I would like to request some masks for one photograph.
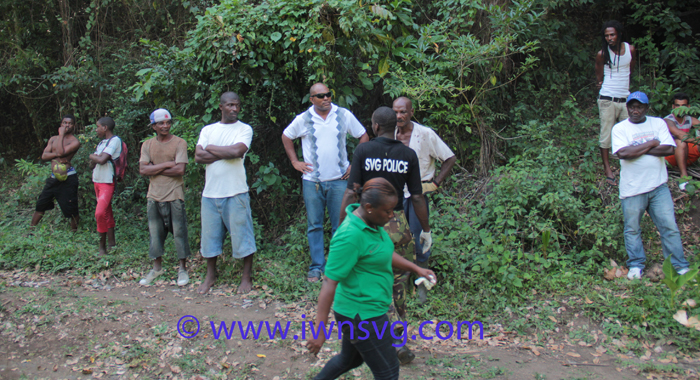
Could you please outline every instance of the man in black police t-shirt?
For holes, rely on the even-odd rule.
[[[430,249],[432,241],[425,202],[422,191],[419,163],[416,152],[393,138],[396,125],[396,115],[392,108],[380,107],[372,115],[372,129],[377,137],[368,142],[359,145],[355,150],[348,182],[341,207],[340,222],[346,217],[346,206],[355,201],[354,183],[362,186],[370,179],[380,177],[389,181],[394,187],[398,195],[402,195],[404,184],[408,187],[415,210],[423,230],[420,236],[424,252]],[[415,261],[415,244],[403,208],[402,202],[398,202],[394,210],[394,216],[384,227],[394,243],[396,253],[411,261]],[[409,273],[394,269],[393,309],[389,311],[390,318],[403,320],[406,314],[405,297]],[[397,353],[402,364],[410,363],[415,356],[403,343]],[[393,336],[401,336],[402,331],[397,331]]]

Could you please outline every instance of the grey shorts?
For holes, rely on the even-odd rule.
[[[183,200],[176,200],[169,202],[159,202],[149,199],[147,205],[148,223],[150,235],[149,256],[153,261],[164,254],[164,243],[168,233],[172,233],[177,252],[178,259],[187,259],[191,254],[189,244],[187,226],[187,219],[185,209],[185,205]]]

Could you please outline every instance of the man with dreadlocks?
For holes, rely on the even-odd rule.
[[[623,25],[617,21],[613,20],[605,23],[602,28],[602,48],[597,54],[595,62],[596,83],[600,90],[597,102],[598,103],[601,125],[599,145],[607,183],[611,185],[616,185],[615,177],[610,167],[609,160],[609,150],[611,146],[611,133],[613,125],[628,118],[626,107],[626,98],[630,94],[629,85],[632,72],[634,68],[635,56],[635,47],[624,41],[626,37]]]

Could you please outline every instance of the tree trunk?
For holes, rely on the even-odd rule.
[[[59,10],[61,17],[62,40],[63,44],[63,56],[64,66],[72,66],[74,62],[73,52],[72,23],[69,0],[59,0]]]

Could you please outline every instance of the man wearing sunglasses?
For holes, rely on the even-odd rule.
[[[310,99],[312,106],[304,112],[298,115],[283,132],[282,139],[287,154],[294,168],[303,174],[303,194],[307,212],[307,235],[309,243],[311,262],[307,277],[309,282],[315,282],[319,280],[325,264],[324,243],[324,216],[327,208],[331,222],[332,234],[336,232],[340,217],[340,209],[350,170],[346,144],[347,134],[351,135],[363,143],[369,140],[364,127],[350,111],[332,103],[333,94],[324,83],[316,83],[310,89]],[[293,140],[301,138],[303,161],[300,161],[295,150]]]

